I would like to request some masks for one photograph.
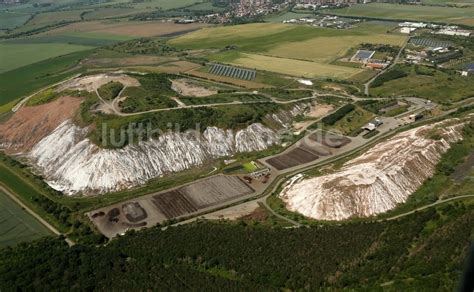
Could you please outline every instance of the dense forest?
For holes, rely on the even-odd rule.
[[[130,233],[103,246],[77,245],[70,248],[60,239],[50,238],[0,251],[0,291],[23,290],[130,290],[258,290],[262,291],[286,288],[294,290],[316,290],[322,288],[357,288],[366,290],[381,289],[401,291],[408,287],[412,290],[452,290],[458,287],[474,230],[474,207],[468,202],[464,204],[459,202],[421,212],[393,221],[365,223],[352,223],[305,228],[288,229],[244,223],[215,223],[203,222],[161,230],[156,228]]]

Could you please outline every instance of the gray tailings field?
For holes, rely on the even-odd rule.
[[[240,177],[236,176],[217,175],[171,190],[146,196],[93,211],[87,214],[102,233],[109,238],[122,233],[129,229],[138,229],[144,227],[149,227],[168,220],[188,216],[242,197],[254,193],[254,189],[245,183]]]

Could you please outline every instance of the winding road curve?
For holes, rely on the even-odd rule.
[[[133,113],[125,113],[121,112],[118,106],[118,100],[122,98],[121,94],[125,88],[124,88],[115,99],[111,102],[106,101],[102,98],[96,89],[96,93],[98,97],[105,106],[104,110],[108,110],[112,112],[116,115],[125,117],[130,116],[135,116],[150,113],[169,111],[193,108],[197,108],[216,107],[234,105],[257,104],[273,103],[280,104],[288,104],[310,100],[320,97],[330,96],[348,99],[357,100],[365,100],[368,98],[362,98],[350,95],[342,95],[325,93],[321,93],[313,92],[312,96],[289,100],[284,101],[276,99],[276,98],[268,94],[260,93],[259,94],[266,97],[271,100],[249,101],[247,102],[237,101],[225,103],[214,103],[208,104],[190,105],[186,105],[175,107],[163,108]],[[244,94],[248,94],[248,92],[241,92],[234,95]],[[381,99],[387,99],[385,98],[378,98]]]

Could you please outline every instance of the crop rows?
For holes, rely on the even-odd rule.
[[[209,72],[216,75],[224,76],[243,80],[254,80],[256,76],[256,71],[254,70],[245,69],[229,66],[217,64],[214,64],[211,68]]]
[[[415,38],[417,39],[412,39],[410,42],[418,46],[429,47],[433,48],[444,47],[448,47],[452,46],[452,43],[448,41],[443,41],[425,38]]]

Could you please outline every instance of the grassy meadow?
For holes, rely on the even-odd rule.
[[[422,21],[428,21],[444,23],[460,24],[474,26],[474,6],[462,8],[451,7],[433,6],[402,5],[398,4],[369,3],[371,4],[362,4],[340,9],[330,10],[326,11],[329,13],[344,16],[369,17],[385,19],[407,20]]]
[[[406,77],[396,79],[385,82],[380,86],[371,88],[370,93],[375,96],[415,96],[429,99],[437,102],[444,103],[455,102],[473,96],[474,88],[474,76],[463,77],[453,71],[429,70],[416,70],[414,66],[400,65],[396,67],[407,73]]]
[[[334,126],[331,126],[335,129],[346,135],[356,132],[376,116],[374,114],[358,106],[355,110],[347,114],[343,118],[336,122]]]

